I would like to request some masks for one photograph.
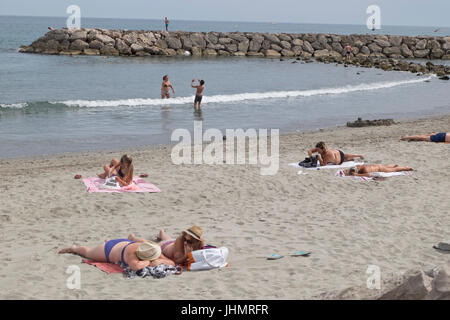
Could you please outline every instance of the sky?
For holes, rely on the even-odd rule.
[[[368,17],[366,10],[369,5],[378,5],[381,10],[381,22],[386,25],[450,27],[450,0],[307,0],[166,0],[64,0],[0,0],[0,15],[41,16],[48,16],[67,17],[66,10],[69,5],[80,5],[82,17],[138,19],[160,19],[166,16],[173,20],[239,21],[252,22],[273,22],[341,24],[365,24]]]

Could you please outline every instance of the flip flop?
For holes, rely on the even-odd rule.
[[[147,176],[149,175],[144,173],[139,176],[142,178],[149,177]]]
[[[81,179],[82,177],[82,176],[78,174],[74,176],[74,179]]]
[[[272,254],[271,256],[267,257],[267,260],[277,260],[282,258],[284,257],[278,254]]]
[[[310,252],[306,252],[298,251],[296,252],[290,256],[296,257],[300,256],[307,257],[312,253]]]

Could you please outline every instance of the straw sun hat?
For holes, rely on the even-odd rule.
[[[184,231],[184,232],[192,237],[197,240],[201,240],[201,237],[203,232],[201,228],[199,226],[195,225],[185,230]]]
[[[149,242],[144,242],[140,244],[136,252],[136,256],[141,260],[145,260],[152,261],[160,257],[161,253],[161,247],[157,243],[151,242],[147,241]]]

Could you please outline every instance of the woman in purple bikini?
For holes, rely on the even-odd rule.
[[[130,267],[133,270],[137,271],[149,266],[157,266],[161,264],[175,266],[174,262],[166,257],[162,254],[160,245],[149,241],[134,241],[127,239],[115,239],[113,240],[105,241],[104,243],[93,248],[92,249],[86,246],[78,246],[74,245],[68,248],[63,249],[58,252],[60,254],[70,253],[79,255],[83,257],[97,262],[120,263]]]
[[[162,230],[160,230],[159,235],[160,242],[162,254],[166,257],[172,260],[177,264],[181,264],[184,265],[187,259],[189,252],[202,249],[204,246],[204,241],[202,235],[203,232],[201,228],[195,225],[183,231],[177,239],[173,239]],[[134,241],[147,241],[141,238],[136,238],[132,233],[127,239]]]

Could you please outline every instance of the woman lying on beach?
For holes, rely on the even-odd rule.
[[[185,264],[188,257],[188,253],[192,251],[201,249],[204,245],[204,241],[202,235],[202,229],[195,225],[188,229],[184,230],[177,239],[173,239],[162,230],[160,230],[159,235],[160,242],[162,253],[168,258],[173,260],[177,264]],[[141,238],[137,238],[132,234],[127,238],[133,241],[147,241]]]
[[[372,172],[396,172],[407,171],[411,171],[415,170],[409,167],[400,167],[396,164],[392,165],[380,165],[374,164],[372,165],[359,165],[353,168],[346,170],[344,170],[344,174],[347,176],[359,176],[370,177]]]
[[[118,263],[122,262],[125,266],[129,266],[132,270],[137,271],[149,266],[157,266],[161,264],[175,266],[174,262],[166,257],[162,254],[160,245],[152,242],[144,241],[132,241],[128,239],[116,239],[112,240],[106,241],[103,244],[99,245],[92,249],[85,246],[73,246],[63,249],[58,252],[60,254],[69,253],[76,254],[88,259],[98,262]]]
[[[328,164],[336,165],[340,165],[345,161],[352,161],[356,158],[364,159],[363,155],[359,154],[346,154],[340,150],[333,150],[329,149],[325,142],[319,142],[314,149],[308,150],[308,155],[311,157],[313,153],[318,152],[318,160],[321,166],[324,166]]]
[[[96,175],[100,178],[105,179],[112,176],[116,176],[116,181],[122,186],[128,186],[132,182],[134,167],[132,158],[127,155],[123,155],[120,161],[117,159],[112,159],[110,165],[104,165],[104,173],[98,174]]]
[[[402,138],[401,139],[401,140],[406,141],[422,141],[442,143],[450,143],[450,135],[446,135],[448,134],[443,132],[439,133],[433,132],[431,133],[422,135],[410,136],[406,136]]]

